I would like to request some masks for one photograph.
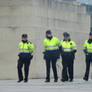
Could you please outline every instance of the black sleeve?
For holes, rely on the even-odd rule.
[[[63,50],[61,45],[59,48],[60,53],[63,53]]]
[[[77,51],[78,50],[73,50],[72,52],[74,55]]]
[[[83,50],[85,54],[87,54],[87,50],[83,49],[85,50]]]

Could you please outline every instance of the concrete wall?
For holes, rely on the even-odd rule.
[[[92,32],[92,13],[90,16],[91,22],[90,20],[91,30]]]
[[[86,14],[85,7],[81,6],[76,6],[60,3],[56,1],[58,0],[0,0],[0,79],[17,79],[17,63],[18,55],[17,57],[18,51],[18,44],[21,39],[20,40],[22,32],[23,33],[27,33],[29,36],[29,40],[33,42],[35,46],[34,58],[31,63],[30,70],[30,78],[45,78],[45,62],[43,59],[43,53],[42,55],[43,49],[43,40],[45,37],[45,32],[47,29],[51,29],[53,33],[53,35],[58,37],[60,40],[63,39],[62,33],[67,31],[68,32],[71,34],[72,39],[76,42],[78,50],[77,55],[76,53],[75,68],[75,77],[78,78],[82,77],[84,75],[85,67],[84,55],[82,51],[83,47],[83,44],[86,39],[88,39],[88,33],[90,29],[90,16]],[[62,70],[61,60],[59,60],[57,64],[59,77],[61,77],[61,68]]]

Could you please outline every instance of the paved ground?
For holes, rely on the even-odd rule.
[[[85,82],[85,81],[77,79],[73,81],[75,82],[71,83],[67,82],[63,83],[59,81],[58,83],[54,83],[52,79],[51,82],[52,83],[44,83],[44,80],[43,79],[39,80],[41,79],[32,79],[34,80],[29,80],[29,82],[27,83],[23,83],[23,82],[18,84],[16,81],[17,80],[1,80],[0,83],[0,92],[92,92],[92,80],[89,80],[89,82]]]

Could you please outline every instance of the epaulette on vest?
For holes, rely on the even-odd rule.
[[[28,41],[28,43],[32,44],[32,42]]]
[[[69,44],[72,45],[72,43]]]

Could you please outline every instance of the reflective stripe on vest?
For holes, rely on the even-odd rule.
[[[58,46],[49,46],[45,47],[45,50],[57,50],[58,48]]]
[[[92,43],[89,43],[87,39],[84,44],[84,51],[85,49],[88,53],[92,53]]]
[[[72,50],[72,48],[63,48],[63,51],[66,52],[71,52]]]
[[[30,53],[32,52],[28,49],[19,49],[20,51],[20,53]]]
[[[92,53],[92,49],[87,49],[87,52],[91,53],[90,52]]]

